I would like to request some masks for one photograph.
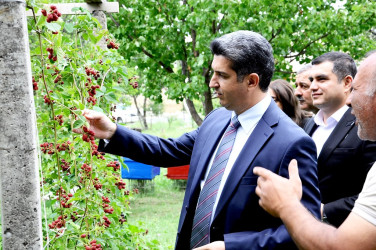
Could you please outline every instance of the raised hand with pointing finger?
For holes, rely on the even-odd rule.
[[[282,208],[292,205],[296,202],[300,202],[302,195],[302,185],[301,181],[299,177],[299,173],[297,165],[297,161],[294,159],[290,161],[289,168],[288,167],[290,180],[276,174],[264,168],[260,167],[255,167],[253,171],[255,175],[260,175],[257,182],[256,193],[260,198],[259,202],[260,206],[270,213],[272,215],[279,218]]]

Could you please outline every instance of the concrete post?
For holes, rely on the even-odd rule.
[[[93,17],[95,17],[102,26],[103,31],[104,30],[107,30],[107,21],[106,14],[101,10],[94,10],[92,13]],[[99,46],[103,49],[107,49],[107,44],[104,37],[96,44]]]
[[[32,81],[28,35],[25,8],[25,1],[19,0],[0,0],[0,111],[0,192],[2,221],[3,249],[42,249],[43,245],[42,236],[40,196],[40,186],[38,174],[38,166],[36,140],[36,129],[35,108],[33,98]]]

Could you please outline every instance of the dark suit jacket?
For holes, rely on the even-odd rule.
[[[338,227],[347,217],[354,205],[354,203],[362,189],[368,171],[376,159],[376,143],[360,140],[357,134],[357,126],[355,123],[355,116],[351,114],[351,107],[343,116],[323,146],[322,150],[318,158],[319,189],[320,188],[322,202],[324,205],[324,213],[326,214],[328,222]],[[312,118],[305,127],[305,131],[311,136],[317,127]]]
[[[293,242],[281,220],[270,215],[257,204],[259,199],[255,192],[257,177],[252,172],[254,166],[262,166],[282,176],[288,176],[288,165],[291,159],[297,159],[300,167],[299,171],[303,185],[303,194],[302,203],[318,218],[320,205],[316,164],[316,152],[314,143],[310,137],[277,107],[272,101],[267,110],[250,136],[234,165],[225,185],[214,216],[210,231],[210,241],[225,240],[226,249],[296,249]],[[163,139],[153,136],[147,135],[118,126],[116,133],[104,150],[113,154],[122,155],[143,163],[166,167],[190,164],[188,180],[178,228],[176,249],[189,249],[192,224],[195,210],[200,190],[200,182],[203,178],[211,157],[216,147],[231,119],[231,112],[223,108],[212,111],[205,119],[201,127],[176,139]],[[99,147],[103,149],[102,141]]]

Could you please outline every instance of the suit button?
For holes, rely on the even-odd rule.
[[[186,205],[185,208],[186,211],[188,211],[188,205]]]

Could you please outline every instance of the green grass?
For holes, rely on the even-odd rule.
[[[185,190],[180,187],[185,186],[185,180],[171,180],[166,178],[167,169],[161,167],[161,174],[152,181],[148,182],[127,181],[129,185],[136,187],[138,184],[143,183],[149,187],[153,184],[154,188],[153,190],[148,189],[144,192],[141,191],[130,204],[132,214],[129,217],[129,223],[136,225],[140,225],[149,231],[145,238],[151,240],[158,240],[160,244],[159,249],[174,249],[178,224],[182,204]],[[178,137],[184,133],[194,130],[197,126],[191,122],[187,124],[181,120],[171,118],[166,122],[161,122],[149,124],[149,130],[142,130],[143,133],[155,135],[164,138],[174,138]],[[125,124],[128,128],[142,128],[138,121],[137,123]]]
[[[170,121],[168,122],[158,122],[150,124],[148,124],[149,128],[148,130],[142,130],[143,133],[149,134],[156,135],[163,138],[175,138],[181,136],[184,132],[189,132],[197,128],[197,125],[192,122],[187,123],[179,119],[175,119],[173,118],[168,120]],[[142,128],[141,124],[138,122],[134,123],[124,125],[130,128]]]
[[[148,230],[148,234],[144,237],[149,240],[158,240],[160,244],[160,249],[174,249],[175,242],[178,223],[184,194],[184,189],[178,188],[175,182],[166,178],[167,169],[161,168],[161,174],[152,181],[154,184],[154,190],[142,192],[141,190],[140,194],[136,195],[134,200],[130,204],[132,214],[129,217],[129,223],[136,225],[140,225],[144,228]],[[137,181],[131,180],[128,185],[135,186]]]

